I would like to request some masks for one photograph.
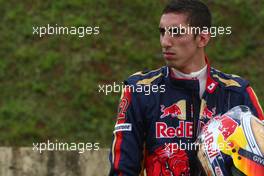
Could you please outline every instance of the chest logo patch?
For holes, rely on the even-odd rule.
[[[186,120],[186,100],[181,100],[177,102],[167,107],[166,107],[163,105],[161,105],[161,113],[160,118],[162,119],[169,116],[173,118],[177,118],[176,117],[181,120]]]

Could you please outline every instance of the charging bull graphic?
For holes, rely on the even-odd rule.
[[[188,156],[184,150],[176,149],[174,145],[176,145],[172,143],[170,147],[160,147],[157,149],[155,151],[152,155],[148,156],[146,160],[147,175],[156,176],[182,176],[180,175],[188,176],[190,175],[189,160]]]
[[[173,118],[177,117],[178,118],[182,120],[186,120],[186,102],[185,100],[182,100],[178,101],[178,102],[171,105],[167,107],[166,107],[163,105],[161,105],[161,111],[162,113],[160,117],[162,119],[166,117],[171,116]]]
[[[220,128],[218,128],[222,135],[223,135],[225,141],[231,134],[233,134],[236,129],[239,125],[237,122],[230,117],[226,115],[223,115],[219,120],[221,121],[221,125],[218,127]]]

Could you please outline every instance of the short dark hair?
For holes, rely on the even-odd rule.
[[[170,13],[183,13],[187,14],[187,22],[188,22],[190,26],[203,28],[204,27],[210,28],[211,26],[211,13],[208,7],[202,2],[198,0],[171,0],[166,6],[163,11],[163,14]]]

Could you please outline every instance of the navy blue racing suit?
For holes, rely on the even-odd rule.
[[[263,112],[253,89],[249,86],[249,82],[240,77],[223,73],[207,65],[207,75],[206,89],[202,97],[199,96],[199,81],[195,80],[175,79],[167,66],[146,73],[140,72],[136,73],[128,78],[125,82],[126,86],[121,97],[119,107],[115,128],[113,135],[113,141],[110,154],[111,170],[109,175],[135,176],[138,175],[145,169],[148,176],[197,175],[200,171],[197,165],[196,154],[196,150],[193,144],[202,126],[211,118],[215,115],[224,113],[233,107],[239,105],[244,105],[249,106],[254,115],[264,120]],[[152,87],[154,87],[151,92],[147,91]]]

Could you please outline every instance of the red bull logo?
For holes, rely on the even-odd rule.
[[[221,123],[221,124],[218,129],[219,129],[224,138],[225,141],[229,136],[233,134],[236,129],[239,125],[237,122],[228,116],[227,115],[223,115],[223,117],[222,115],[220,119]]]
[[[193,123],[191,122],[181,121],[180,119],[178,126],[174,127],[171,127],[167,126],[167,124],[163,122],[156,122],[156,138],[175,138],[173,137],[181,138],[185,137],[186,138],[192,138],[193,136]]]
[[[208,156],[210,160],[211,163],[213,161],[215,157],[219,155],[219,153],[218,149],[215,148],[214,144],[216,141],[214,140],[214,136],[212,130],[208,128],[210,124],[208,124],[203,128],[203,132],[205,136],[204,139],[204,146],[207,151]]]
[[[161,114],[160,118],[164,118],[170,115],[172,116],[170,117],[177,117],[181,115],[182,115],[181,109],[180,109],[176,103],[175,103],[170,106],[165,108],[165,106],[163,105],[161,105],[161,109],[162,115]]]
[[[177,117],[178,118],[182,120],[186,120],[186,112],[185,114],[186,108],[186,100],[181,100],[179,101],[175,103],[174,103],[168,107],[166,107],[163,105],[161,105],[161,113],[162,113],[160,117],[161,119],[166,117],[171,116],[173,118]]]

